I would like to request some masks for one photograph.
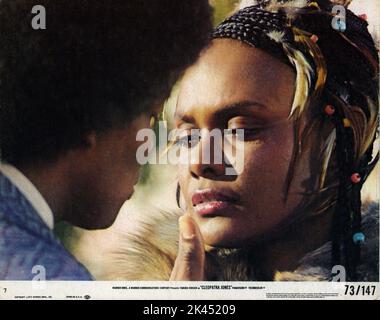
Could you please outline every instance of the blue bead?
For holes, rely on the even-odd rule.
[[[353,242],[356,244],[360,244],[364,243],[365,239],[365,235],[361,232],[360,232],[353,234]]]

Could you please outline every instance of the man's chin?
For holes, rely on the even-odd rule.
[[[74,224],[75,227],[78,227],[82,229],[89,230],[100,230],[109,228],[113,223],[113,221],[111,222],[96,222],[92,221],[90,222],[83,222]]]
[[[118,205],[113,205],[107,208],[104,208],[102,211],[104,214],[99,213],[99,214],[95,216],[100,218],[94,220],[99,220],[96,222],[90,222],[88,227],[85,229],[91,230],[102,229],[106,229],[112,226],[126,201],[130,200],[130,199],[134,193],[134,190],[130,190],[129,194],[125,195],[119,199],[113,199],[112,203]],[[111,215],[110,214],[111,212],[115,214]]]
[[[88,230],[99,230],[106,229],[112,226],[116,219],[118,215],[119,210],[113,208],[106,211],[109,214],[103,214],[103,215],[98,212],[93,214],[92,216],[86,216],[86,219],[81,219],[80,221],[76,221],[70,222],[72,224],[77,227]],[[116,212],[115,214],[111,215],[110,216],[109,212]]]

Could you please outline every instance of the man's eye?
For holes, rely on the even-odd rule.
[[[187,136],[180,137],[175,143],[176,145],[180,147],[191,148],[195,146],[199,141],[200,139],[199,135],[185,135]]]

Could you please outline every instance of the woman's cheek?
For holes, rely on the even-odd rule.
[[[192,208],[191,202],[191,198],[189,188],[190,190],[191,177],[189,168],[187,165],[183,165],[179,164],[178,167],[178,181],[180,189],[180,196],[186,203],[186,207],[188,207]],[[186,208],[181,208],[184,209]]]
[[[257,171],[256,179],[260,179],[260,174],[263,169],[268,166],[268,162],[273,161],[273,157],[271,160],[273,153],[268,143],[264,141],[250,141],[246,143],[244,153],[244,166],[243,175],[247,174],[247,173],[251,174],[255,174]]]
[[[284,139],[283,143],[279,140],[267,138],[260,141],[247,142],[245,148],[244,170],[240,177],[241,189],[243,192],[249,189],[251,194],[254,189],[255,194],[266,197],[267,196],[273,197],[276,192],[281,194],[285,180],[292,154],[292,143],[289,143],[288,139]]]

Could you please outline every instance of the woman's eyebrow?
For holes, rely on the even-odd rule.
[[[217,111],[220,112],[227,112],[232,111],[238,108],[243,108],[256,107],[265,108],[265,105],[259,102],[246,100],[244,100],[238,102],[224,105]]]
[[[265,108],[265,105],[259,102],[246,100],[230,103],[223,105],[216,111],[215,111],[214,115],[218,116],[220,114],[228,113],[237,111],[235,110],[237,109],[241,109],[253,107]],[[177,121],[181,121],[183,123],[196,123],[195,119],[192,115],[184,113],[175,113],[174,117]]]

